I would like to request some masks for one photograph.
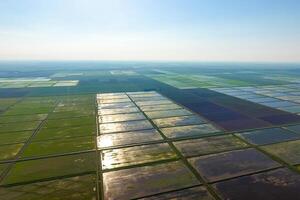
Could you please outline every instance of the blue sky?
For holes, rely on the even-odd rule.
[[[300,62],[300,0],[294,0],[160,0],[0,0],[0,59],[77,60],[169,60],[192,61],[258,61],[287,62]]]

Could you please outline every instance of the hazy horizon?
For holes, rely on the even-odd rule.
[[[0,61],[24,61],[119,61],[188,62],[247,62],[300,63],[300,28],[299,24],[300,14],[300,1],[294,0],[283,1],[279,0],[257,0],[249,1],[231,0],[227,1],[217,0],[190,0],[186,1],[174,0],[161,1],[157,0],[112,0],[108,1],[102,0],[55,0],[51,1],[41,0],[25,0],[21,1],[13,0],[5,0],[0,2]]]

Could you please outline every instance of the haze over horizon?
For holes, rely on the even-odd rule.
[[[2,0],[0,4],[0,60],[122,60],[145,60],[166,61],[170,60],[185,61],[234,61],[245,62],[249,61],[256,62],[300,62],[300,1],[294,0],[254,0],[250,1],[234,0],[186,0],[106,0],[25,0],[21,1],[13,0]]]

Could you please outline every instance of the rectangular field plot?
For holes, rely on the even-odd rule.
[[[34,115],[30,114],[32,115],[22,115],[6,116],[0,116],[0,124],[5,123],[13,123],[24,122],[37,121],[41,121],[46,119],[48,115],[49,114],[32,114]]]
[[[173,103],[171,104],[156,105],[152,105],[142,106],[140,107],[143,112],[152,111],[170,110],[180,109],[183,108],[178,105]]]
[[[103,173],[104,197],[105,200],[112,199],[132,199],[146,196],[151,195],[158,193],[171,191],[196,185],[200,184],[188,168],[184,166],[182,162],[176,161],[178,162],[173,162],[149,166],[126,169]]]
[[[172,86],[180,89],[195,88],[210,88],[222,86],[228,87],[245,86],[249,85],[249,83],[245,81],[234,79],[228,79],[215,76],[208,75],[192,74],[183,74],[167,72],[163,74],[165,75],[150,75],[149,77],[156,80]]]
[[[93,172],[96,170],[95,165],[95,156],[96,156],[94,152],[90,153],[86,153],[73,155],[56,157],[43,159],[24,161],[16,163],[4,180],[0,184],[0,185],[4,185],[35,181],[48,179],[51,178],[63,176],[67,176],[85,173],[88,172]]]
[[[83,109],[79,109],[62,112],[53,112],[49,113],[48,118],[49,120],[62,119],[71,118],[75,118],[91,116],[95,116],[95,112],[96,113],[94,109],[87,109],[81,108]]]
[[[98,136],[97,140],[97,144],[98,148],[108,148],[116,146],[128,145],[144,143],[147,142],[160,141],[163,139],[160,135],[157,130],[153,129],[149,129],[151,130],[144,130],[128,132],[117,133],[105,134]]]
[[[264,145],[274,143],[282,142],[291,140],[295,140],[300,139],[300,134],[294,133],[284,129],[278,128],[272,128],[270,129],[265,129],[253,131],[246,132],[238,134],[237,135],[242,138],[253,144],[260,145]]]
[[[147,120],[141,120],[137,121],[128,121],[124,122],[112,123],[100,124],[100,133],[102,134],[120,132],[125,132],[139,130],[152,129],[153,127],[151,123]]]
[[[218,136],[208,137],[197,139],[186,140],[175,142],[174,143],[174,144],[184,156],[190,157],[191,156],[197,156],[209,154],[226,151],[243,148],[246,148],[248,145],[237,138],[231,135],[225,135],[223,136]]]
[[[272,124],[273,125],[281,125],[292,124],[299,123],[300,121],[300,115],[292,114],[282,114],[278,115],[274,115],[263,117],[261,117],[261,119],[267,122]]]
[[[112,70],[109,72],[113,75],[121,75],[130,76],[137,75],[139,74],[134,71],[130,70]]]
[[[9,200],[11,199],[18,200],[30,200],[37,199],[52,200],[50,199],[62,200],[67,198],[70,199],[96,199],[96,194],[95,190],[96,186],[96,175],[92,174],[90,175],[85,175],[59,179],[41,182],[30,183],[23,185],[6,187],[0,189],[0,194],[1,198]]]
[[[160,129],[165,136],[169,138],[174,138],[191,137],[200,136],[198,137],[204,136],[208,136],[222,131],[218,129],[213,126],[214,125],[208,124],[200,124],[202,125],[198,125],[182,126],[178,127],[162,128]]]
[[[292,141],[275,144],[263,146],[262,149],[275,156],[283,160],[288,163],[293,165],[298,164],[300,164],[300,140],[295,140],[297,141]]]
[[[33,142],[29,144],[22,155],[22,158],[29,157],[35,157],[53,155],[57,155],[61,154],[79,152],[84,151],[91,150],[95,149],[95,143],[94,136],[89,136],[85,137],[79,137],[64,139],[55,140],[39,141]]]
[[[45,104],[41,104],[38,102],[36,103],[29,104],[27,105],[17,104],[11,107],[4,113],[4,116],[15,115],[25,115],[42,114],[46,114],[50,112],[54,107],[54,105]]]
[[[75,105],[94,105],[95,103],[95,95],[93,94],[85,94],[77,95],[71,94],[73,95],[67,95],[59,96],[58,98],[59,104],[66,105],[66,106]]]
[[[41,121],[28,121],[26,122],[22,122],[10,123],[0,124],[0,134],[4,133],[20,131],[24,131],[35,130],[40,125]]]
[[[87,115],[91,114],[94,110],[95,109],[93,104],[91,103],[78,104],[74,103],[71,104],[59,103],[55,108],[53,111],[54,113],[69,112],[74,112],[74,113],[78,112],[82,115]]]
[[[299,84],[288,84],[284,85],[279,85],[261,86],[251,87],[246,89],[246,90],[241,87],[235,87],[234,90],[226,90],[226,88],[210,88],[212,90],[225,94],[256,103],[273,108],[279,110],[285,111],[290,113],[290,117],[284,116],[283,117],[284,113],[281,113],[281,116],[278,117],[274,116],[275,117],[270,116],[266,118],[260,118],[275,125],[287,124],[296,122],[300,122],[300,118],[295,117],[291,114],[300,114],[300,101]]]
[[[120,103],[131,102],[131,100],[127,97],[128,98],[124,98],[118,99],[120,98],[108,99],[102,99],[98,100],[100,104],[107,104]]]
[[[99,116],[99,123],[107,123],[118,122],[131,121],[142,120],[146,119],[144,115],[141,113],[130,113],[126,114],[122,114],[108,115]]]
[[[189,111],[185,109],[179,109],[175,110],[171,110],[155,111],[149,111],[144,113],[151,119],[163,118],[174,117],[185,116],[189,115],[193,115],[194,114]]]
[[[189,161],[198,172],[209,182],[213,182],[235,177],[261,171],[263,170],[275,168],[281,166],[274,161],[270,159],[265,155],[254,149],[247,149],[245,150],[237,150],[229,152],[209,155],[205,156],[197,157],[189,159]]]
[[[108,109],[110,108],[106,109],[102,109],[98,110],[98,115],[106,115],[121,114],[125,114],[139,112],[139,109],[136,107],[130,107],[126,108],[120,108]]]
[[[271,126],[270,123],[265,122],[261,120],[245,117],[245,119],[228,120],[222,121],[220,122],[216,121],[217,124],[223,128],[228,131],[240,131],[245,130],[262,128],[266,128]],[[226,115],[225,114],[223,119],[226,119]]]
[[[171,103],[172,101],[170,102],[167,98],[162,96],[163,95],[158,94],[157,95],[149,96],[145,95],[141,96],[142,95],[136,96],[131,96],[129,95],[131,99],[135,102],[140,105],[143,105],[143,103],[149,104],[150,101],[156,103],[156,104],[160,102],[169,101],[166,103]],[[160,103],[163,104],[165,103]]]
[[[52,119],[47,120],[44,126],[44,127],[51,128],[68,127],[80,126],[87,125],[95,124],[95,120],[94,116],[85,116],[81,117],[74,118],[58,119]]]
[[[296,106],[282,107],[278,108],[278,109],[288,112],[293,113],[297,113],[295,114],[300,113],[300,105],[298,105]]]
[[[42,127],[33,139],[34,141],[37,140],[42,140],[57,139],[70,138],[84,136],[89,136],[97,134],[95,129],[96,129],[94,124],[90,124],[92,125],[71,126],[66,127],[62,127],[52,128]]]
[[[69,80],[67,81],[58,81],[52,86],[56,87],[60,87],[67,86],[69,87],[71,86],[75,86],[80,82],[77,80]]]
[[[143,200],[158,200],[177,199],[196,200],[214,200],[215,198],[208,192],[204,186],[196,186],[198,187],[194,187],[177,191],[160,194],[157,195],[144,198],[140,199]]]
[[[29,139],[29,137],[34,133],[31,131],[17,131],[19,132],[2,133],[0,135],[0,145],[9,144],[20,143],[24,142]]]
[[[264,199],[272,199],[276,200],[287,199],[297,199],[300,195],[300,189],[299,191],[300,183],[300,175],[287,169],[288,168],[284,168],[266,172],[243,177],[238,178],[214,184],[214,188],[221,194],[222,199],[241,199],[245,200]]]
[[[55,86],[53,87],[64,86],[75,86],[80,82],[77,80],[51,80],[50,78],[44,77],[31,77],[27,78],[11,78],[3,79],[5,78],[0,78],[0,88],[19,88],[32,87],[30,88],[39,87],[50,87]]]
[[[150,100],[146,101],[137,101],[136,103],[137,105],[142,107],[142,106],[157,105],[173,104],[173,102],[169,100]]]
[[[0,88],[8,88],[6,89],[15,88],[23,88],[29,86],[30,82],[25,82],[26,81],[22,82],[3,82],[1,86],[0,84]]]
[[[172,127],[177,126],[178,126],[197,125],[205,123],[205,121],[199,117],[195,115],[191,115],[187,116],[173,117],[168,118],[154,119],[153,122],[160,128]]]
[[[5,111],[8,107],[16,103],[19,99],[17,98],[0,98],[0,114]]]
[[[56,81],[47,81],[41,82],[35,81],[37,82],[33,82],[26,86],[29,87],[35,88],[38,87],[50,87],[54,85],[55,83],[56,85]]]
[[[145,163],[152,162],[169,159],[176,158],[176,154],[172,151],[168,144],[164,143],[160,144],[154,144],[146,145],[131,147],[115,149],[101,151],[102,165],[102,170],[122,167],[140,164]]]
[[[0,160],[10,160],[14,159],[19,152],[23,146],[24,145],[23,143],[19,143],[19,144],[1,145],[0,148]]]
[[[54,96],[44,96],[42,97],[26,97],[21,100],[20,103],[16,104],[19,106],[32,106],[34,104],[35,106],[40,105],[51,105],[51,106],[55,105],[55,104],[59,98],[60,97]]]
[[[135,104],[131,102],[122,102],[124,103],[119,103],[103,104],[99,104],[98,106],[101,110],[104,109],[122,109],[126,108],[135,107]]]
[[[128,96],[124,93],[105,93],[101,94],[97,94],[97,102],[100,103],[101,103],[101,100],[108,99],[128,99]]]
[[[127,92],[126,94],[133,99],[136,98],[146,98],[150,99],[154,97],[161,97],[163,96],[158,93],[154,91],[148,91],[146,92]]]
[[[275,102],[268,102],[262,103],[260,104],[268,106],[270,107],[279,108],[293,106],[298,106],[296,105],[298,104],[287,101],[277,101]]]
[[[300,125],[296,125],[292,126],[288,126],[286,127],[287,129],[300,134]]]

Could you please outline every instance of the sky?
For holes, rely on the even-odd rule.
[[[295,0],[0,0],[0,60],[133,60],[156,61],[201,61],[276,62],[300,62],[300,0]]]

